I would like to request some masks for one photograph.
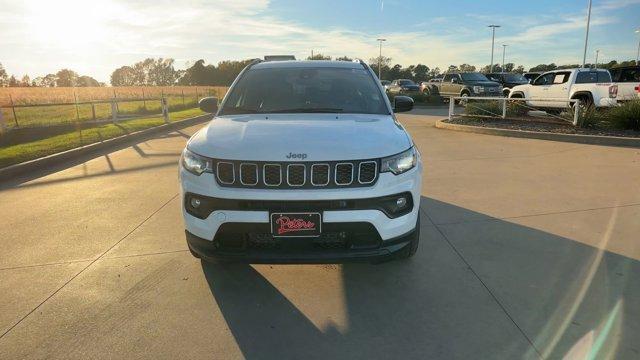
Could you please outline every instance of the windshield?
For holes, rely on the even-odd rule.
[[[462,73],[461,75],[463,80],[468,81],[489,81],[483,74],[477,73]]]
[[[528,81],[523,75],[519,74],[506,74],[505,73],[504,78],[506,82],[517,83],[527,83]]]
[[[342,68],[266,68],[262,69],[251,69],[245,73],[231,91],[220,113],[221,115],[236,114],[265,113],[346,113],[389,114],[382,96],[373,77],[364,69]]]

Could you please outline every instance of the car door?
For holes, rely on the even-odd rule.
[[[548,87],[546,97],[551,100],[546,106],[553,107],[567,107],[569,102],[565,103],[557,102],[557,100],[562,100],[569,99],[569,82],[572,72],[570,71],[564,71],[562,72],[556,72],[552,82]]]
[[[531,100],[527,102],[528,105],[536,107],[543,107],[547,105],[543,100],[547,98],[548,90],[552,83],[555,76],[555,72],[551,72],[542,75],[537,78],[531,85],[529,89],[528,96]]]
[[[452,76],[452,74],[446,74],[443,78],[441,83],[439,85],[439,91],[441,96],[443,96],[447,95],[448,88],[450,84]]]

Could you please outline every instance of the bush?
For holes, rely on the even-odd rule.
[[[626,102],[619,106],[609,109],[606,113],[606,118],[611,125],[616,128],[640,131],[640,100],[636,100],[632,101]]]

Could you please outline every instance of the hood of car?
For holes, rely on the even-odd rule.
[[[203,156],[220,159],[258,161],[330,161],[367,159],[384,157],[402,152],[411,146],[411,141],[404,128],[389,115],[349,114],[251,114],[249,115],[229,115],[214,118],[211,122],[192,137],[187,145],[190,150]]]

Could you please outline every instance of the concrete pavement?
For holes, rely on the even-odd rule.
[[[190,256],[185,244],[177,192],[177,161],[184,142],[198,127],[168,134],[38,179],[0,188],[0,353],[2,358],[401,358],[561,358],[590,352],[599,357],[632,358],[640,357],[640,284],[637,280],[640,256],[640,149],[604,147],[453,132],[435,129],[432,123],[446,115],[446,109],[418,109],[398,117],[410,131],[425,160],[421,245],[414,260],[376,265],[205,265]]]

